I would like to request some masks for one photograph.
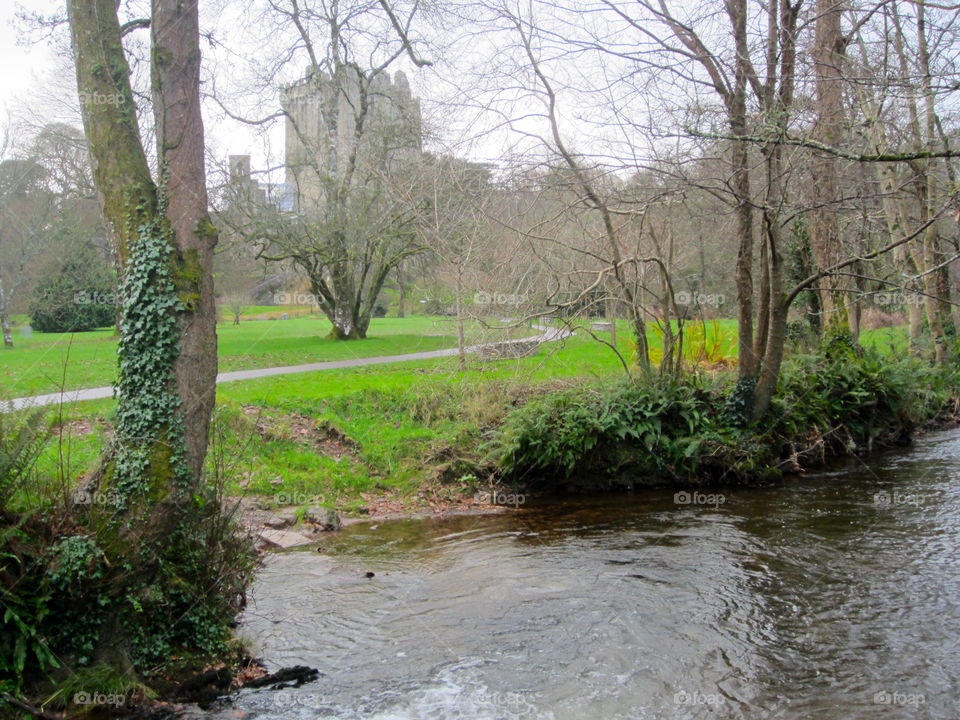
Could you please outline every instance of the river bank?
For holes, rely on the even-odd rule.
[[[554,537],[550,527],[618,527],[640,507],[658,507],[657,513],[729,513],[748,497],[752,506],[811,485],[822,492],[852,471],[882,480],[869,500],[878,508],[922,505],[917,484],[904,488],[887,481],[874,467],[897,466],[899,457],[910,457],[914,450],[889,450],[860,458],[833,456],[821,469],[807,474],[789,473],[776,482],[762,486],[728,485],[698,493],[696,486],[644,487],[627,494],[612,493],[584,495],[535,494],[512,506],[484,504],[489,497],[464,496],[462,502],[404,511],[389,502],[371,505],[367,514],[341,519],[336,532],[316,528],[306,548],[320,558],[319,565],[294,548],[282,555],[291,559],[281,563],[282,593],[296,608],[301,592],[288,583],[294,577],[331,576],[331,582],[361,589],[356,583],[394,583],[397,572],[404,574],[404,553],[420,554],[418,539],[411,544],[407,537],[438,536],[467,537],[479,528],[506,527],[507,536],[530,537],[534,547],[544,538]],[[146,720],[196,719],[212,716],[202,707],[221,707],[214,715],[222,718],[264,714],[263,701],[282,718],[307,706],[342,708],[345,701],[327,685],[330,666],[314,664],[313,650],[305,658],[296,654],[296,648],[306,651],[308,644],[280,650],[271,642],[264,645],[263,629],[276,626],[273,620],[250,636],[251,621],[268,618],[275,612],[264,610],[255,585],[237,631],[248,648],[233,660],[180,671],[161,684],[158,699],[125,705],[108,713],[113,717],[134,717]],[[478,696],[458,675],[465,672],[472,677],[471,663],[454,662],[449,677],[439,679],[448,703],[454,701],[476,707],[478,718],[504,718],[507,710],[527,709],[519,717],[532,720],[562,717],[536,711],[538,694],[526,689],[494,689],[486,684]],[[252,688],[243,691],[244,682],[260,680],[269,673],[294,666],[318,668],[325,675],[300,687],[277,682],[277,692],[251,696]],[[918,432],[920,454],[928,447],[936,447],[939,464],[956,443],[956,431],[932,424]],[[254,535],[279,516],[276,510],[254,505],[242,515],[244,527]],[[195,679],[196,668],[210,675],[210,682],[197,689],[208,694],[201,706],[185,701],[179,688]],[[268,551],[261,559],[258,584],[277,573],[277,554]],[[230,683],[216,686],[225,666],[230,668]],[[412,697],[410,703],[441,702],[427,697]],[[282,626],[291,623],[288,611],[279,620]],[[236,698],[213,702],[220,694]],[[230,709],[236,703],[245,708],[241,713]],[[408,715],[385,714],[384,718],[404,718]],[[509,488],[501,487],[493,492],[506,495]],[[695,687],[676,692],[701,692]],[[88,717],[83,711],[69,717]],[[942,479],[925,473],[932,482]],[[50,712],[45,717],[61,717]]]
[[[804,474],[838,457],[865,457],[878,450],[907,445],[918,432],[954,425],[958,418],[960,388],[955,370],[932,368],[909,359],[893,361],[870,354],[838,358],[810,356],[796,360],[786,367],[780,395],[771,415],[758,424],[738,421],[732,374],[698,375],[655,380],[519,384],[503,387],[491,402],[489,381],[460,386],[444,397],[436,379],[405,391],[399,398],[361,392],[334,406],[318,421],[304,415],[288,416],[246,405],[243,417],[252,420],[262,442],[286,436],[319,452],[360,463],[397,450],[409,457],[409,443],[393,442],[387,429],[394,418],[402,428],[416,422],[435,438],[414,482],[405,488],[380,484],[351,498],[308,493],[309,487],[248,494],[241,503],[244,525],[265,544],[285,548],[318,540],[317,531],[334,529],[321,516],[330,511],[338,516],[334,523],[497,512],[521,505],[534,496],[603,492],[665,486],[678,488],[729,487],[776,482],[785,475]],[[356,432],[357,427],[373,427],[379,420],[382,431],[369,435]],[[272,543],[269,533],[295,529],[292,535]],[[481,402],[484,413],[472,410]]]

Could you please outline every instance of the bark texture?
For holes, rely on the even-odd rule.
[[[179,358],[174,370],[182,406],[187,461],[194,477],[200,478],[205,457],[211,417],[214,408],[217,367],[216,313],[213,280],[213,255],[218,233],[209,218],[204,159],[204,135],[199,94],[200,68],[198,0],[154,0],[151,27],[153,48],[152,79],[158,148],[168,217],[179,264],[175,276],[183,305]]]

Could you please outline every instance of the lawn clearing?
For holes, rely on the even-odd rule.
[[[331,323],[317,314],[281,320],[247,320],[238,325],[222,321],[218,326],[219,368],[221,372],[419,352],[454,347],[456,343],[456,328],[452,319],[433,317],[384,318],[372,320],[368,339],[346,342],[327,339]],[[15,336],[15,348],[0,350],[0,397],[8,398],[53,393],[63,389],[69,390],[111,385],[115,377],[117,339],[112,328],[82,333],[20,333]],[[534,334],[535,330],[520,327],[509,331],[488,330],[475,323],[467,323],[467,342],[475,343]]]

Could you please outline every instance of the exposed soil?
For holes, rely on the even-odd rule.
[[[264,414],[264,408],[253,405],[247,405],[242,408],[245,415],[254,420],[256,429],[261,438],[268,441],[287,440],[314,448],[317,452],[339,462],[344,457],[353,458],[358,447],[355,442],[328,424],[305,415],[291,414],[276,416],[268,416]]]
[[[54,432],[58,437],[62,438],[71,436],[76,437],[82,437],[93,433],[98,427],[109,431],[110,427],[105,421],[93,418],[81,418],[59,424],[54,427]]]

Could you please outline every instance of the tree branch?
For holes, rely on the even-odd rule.
[[[787,135],[777,138],[755,135],[738,135],[722,133],[705,133],[689,128],[687,135],[704,139],[737,141],[763,145],[783,145],[808,148],[849,160],[861,162],[907,162],[924,159],[960,157],[960,150],[945,149],[939,150],[925,150],[898,152],[857,153],[830,146],[815,140]],[[686,137],[678,135],[668,135],[668,137]]]
[[[379,3],[386,13],[399,37],[410,59],[417,67],[432,66],[433,62],[422,58],[417,55],[413,47],[406,29],[404,28],[386,0],[379,0]]]
[[[131,32],[138,29],[149,29],[151,25],[151,22],[150,18],[139,18],[127,22],[121,25],[120,29],[121,31],[121,36],[124,37]]]

